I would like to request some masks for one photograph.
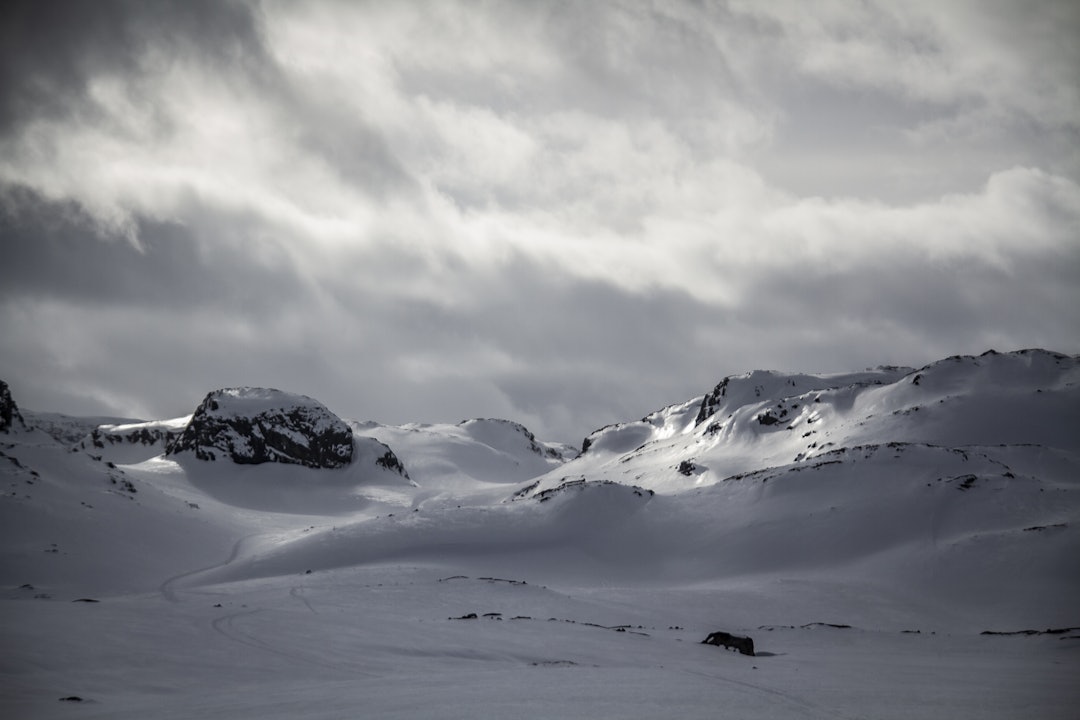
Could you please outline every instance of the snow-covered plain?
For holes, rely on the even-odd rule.
[[[704,395],[590,435],[584,455],[535,439],[517,423],[494,420],[399,426],[348,420],[357,448],[390,448],[408,472],[378,465],[375,452],[355,452],[350,466],[330,470],[278,464],[239,465],[164,454],[163,435],[109,423],[122,442],[69,442],[88,421],[49,415],[47,432],[28,422],[0,435],[0,641],[0,716],[15,718],[478,718],[720,718],[1075,718],[1080,695],[1080,358],[1037,351],[946,359],[925,368],[885,368],[832,377],[758,372],[727,379]],[[753,637],[757,653],[753,658],[700,643],[715,629]],[[981,633],[1068,628],[1065,632],[997,635]],[[181,421],[148,426],[176,432]]]

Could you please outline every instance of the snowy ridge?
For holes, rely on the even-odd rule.
[[[820,376],[797,374],[787,374],[768,371],[754,371],[743,375],[726,377],[708,394],[704,397],[694,423],[696,427],[716,415],[725,416],[738,409],[762,398],[779,398],[804,396],[811,391],[888,384],[909,373],[911,368],[882,367],[877,369],[859,373]]]
[[[86,439],[96,429],[104,425],[116,425],[139,424],[141,420],[130,418],[120,418],[108,416],[71,416],[59,413],[28,411],[24,413],[26,425],[38,429],[54,438],[58,442],[68,445],[75,445]]]
[[[520,423],[501,419],[472,419],[463,421],[457,424],[472,438],[491,447],[513,448],[518,445],[524,445],[529,452],[550,459],[563,460],[567,450],[553,443],[539,443],[534,435]]]
[[[676,491],[719,481],[729,476],[793,462],[808,462],[831,450],[856,445],[894,442],[935,444],[950,447],[978,444],[989,445],[1031,443],[1080,452],[1075,428],[1080,426],[1080,361],[1075,357],[1039,350],[1026,350],[1013,353],[949,358],[918,370],[888,367],[856,374],[812,376],[759,371],[725,379],[705,396],[665,408],[635,422],[613,425],[597,431],[585,439],[583,455],[565,469],[591,478],[636,483],[655,490]],[[537,485],[538,492],[560,482],[555,475]]]

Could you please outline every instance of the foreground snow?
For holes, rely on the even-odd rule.
[[[449,568],[379,566],[109,599],[96,602],[5,600],[1,624],[10,648],[22,648],[5,662],[5,717],[162,718],[520,717],[717,718],[843,717],[902,718],[1074,718],[1080,640],[1051,635],[1001,637],[962,633],[917,633],[823,626],[759,629],[756,624],[786,624],[811,618],[838,623],[866,601],[854,589],[768,579],[710,588],[653,588],[555,587],[443,575]],[[759,656],[748,657],[699,643],[706,633],[719,627],[752,634]],[[58,700],[72,695],[84,699],[80,704]],[[471,613],[481,616],[474,620],[450,620]]]

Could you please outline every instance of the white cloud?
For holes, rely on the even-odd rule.
[[[873,89],[890,88],[915,98],[954,107],[978,101],[989,110],[1023,114],[1046,126],[1065,124],[1075,127],[1080,113],[1080,93],[1074,69],[1080,60],[1080,51],[1073,40],[1080,25],[1080,12],[1073,3],[1047,0],[1027,4],[961,1],[946,3],[863,3],[827,2],[733,3],[739,13],[776,23],[786,39],[777,49],[790,56],[799,72],[838,84],[849,84]]]

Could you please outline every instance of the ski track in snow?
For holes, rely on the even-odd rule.
[[[229,555],[224,561],[205,567],[175,575],[162,582],[158,589],[160,594],[168,601],[172,603],[180,602],[174,586],[182,580],[230,565],[238,558],[245,542],[259,536],[259,534],[253,534],[240,538],[235,542]]]
[[[278,656],[295,663],[300,663],[325,669],[351,677],[358,675],[378,678],[377,674],[345,667],[341,664],[324,661],[307,653],[284,649],[274,646],[270,642],[242,629],[240,621],[266,612],[264,609],[252,609],[229,613],[211,621],[210,626],[215,633],[232,641],[251,648]]]
[[[304,592],[305,588],[302,586],[295,586],[290,589],[290,596],[302,602],[312,614],[319,614],[312,605],[309,600],[305,597]]]
[[[719,681],[735,686],[738,691],[760,696],[771,702],[780,704],[787,708],[792,709],[805,717],[847,720],[859,720],[854,717],[827,709],[792,694],[761,685],[721,675],[683,668],[680,672]]]

